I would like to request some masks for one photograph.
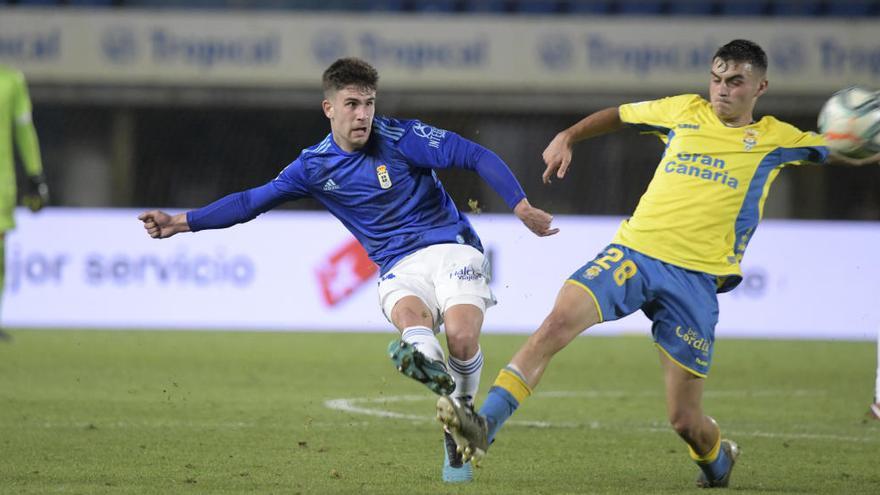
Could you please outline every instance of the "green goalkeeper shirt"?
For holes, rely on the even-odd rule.
[[[31,117],[31,105],[24,76],[21,72],[6,66],[0,65],[0,211],[16,202],[16,186],[13,147],[14,140],[25,171],[30,177],[43,173],[38,143]]]

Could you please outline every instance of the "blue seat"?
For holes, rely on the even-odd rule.
[[[114,0],[68,0],[67,4],[71,6],[90,7],[109,7],[114,5]]]
[[[674,15],[682,15],[705,16],[712,15],[715,10],[715,6],[714,2],[706,0],[674,0],[668,4],[668,13]]]
[[[523,13],[532,13],[536,14],[549,13],[555,13],[560,11],[560,3],[554,0],[518,0],[514,7],[516,11]]]
[[[406,10],[404,0],[365,0],[363,3],[363,10],[379,12],[398,12]]]
[[[229,2],[222,0],[186,0],[182,1],[166,0],[126,0],[124,5],[128,6],[154,8],[173,8],[190,9],[213,8],[229,8]]]
[[[19,5],[28,6],[52,6],[61,4],[59,0],[19,0],[18,3]]]
[[[199,7],[206,8],[246,9],[259,10],[294,10],[317,11],[353,11],[365,9],[362,1],[358,0],[186,0],[182,2],[159,0],[166,3],[187,5],[187,3],[194,4]],[[158,0],[123,0],[128,3],[132,1],[142,2]]]
[[[719,6],[719,14],[733,16],[761,16],[768,12],[768,0],[723,0]]]
[[[862,0],[832,0],[827,5],[827,15],[839,17],[862,17],[871,15],[875,13],[874,5],[870,1]]]
[[[609,14],[612,10],[612,3],[606,0],[571,0],[568,5],[568,11],[573,13],[588,14]]]
[[[665,4],[664,0],[618,0],[618,13],[624,15],[657,15],[663,13]]]
[[[468,12],[489,13],[504,13],[509,11],[509,5],[507,1],[503,0],[468,0],[463,4],[463,9]]]
[[[456,0],[422,0],[414,2],[413,9],[418,12],[454,12],[456,9]]]
[[[779,16],[808,17],[822,15],[822,2],[819,0],[774,0],[771,5],[771,14]]]

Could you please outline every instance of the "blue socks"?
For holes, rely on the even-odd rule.
[[[531,394],[531,389],[520,372],[514,366],[510,365],[501,370],[494,384],[490,389],[488,395],[481,408],[479,413],[487,418],[488,426],[488,437],[490,444],[494,439],[495,435],[503,424],[516,410],[521,402]]]

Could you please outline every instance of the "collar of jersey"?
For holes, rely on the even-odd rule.
[[[365,151],[362,151],[369,145],[370,141],[369,138],[363,147],[357,150],[350,152],[344,150],[336,143],[333,135],[331,130],[329,137],[330,139],[331,145],[336,152],[337,153],[346,156],[353,156],[361,154]],[[372,140],[372,128],[370,138]]]

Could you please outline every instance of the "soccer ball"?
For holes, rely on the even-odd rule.
[[[829,98],[819,113],[818,122],[818,128],[823,135],[830,150],[840,154],[854,158],[863,158],[880,152],[880,93],[870,91],[860,87],[850,87],[837,92]]]

